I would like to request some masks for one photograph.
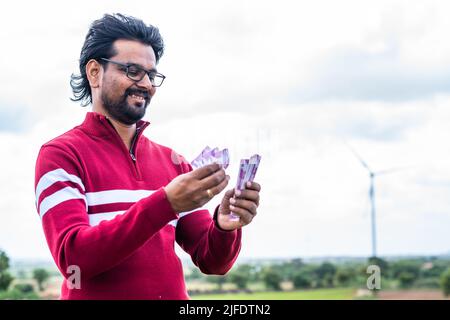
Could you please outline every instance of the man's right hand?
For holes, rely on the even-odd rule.
[[[230,177],[226,175],[224,170],[221,165],[215,163],[197,169],[185,174],[180,175],[173,179],[168,185],[164,187],[167,197],[174,211],[178,213],[194,210],[202,206],[211,200],[216,195],[226,188]]]

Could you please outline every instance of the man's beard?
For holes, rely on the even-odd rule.
[[[124,95],[115,101],[111,100],[105,91],[102,92],[101,97],[104,107],[109,116],[110,116],[117,121],[127,125],[131,125],[136,123],[144,117],[148,104],[150,103],[151,97],[148,93],[138,89],[132,89],[130,88],[125,91]],[[128,96],[133,94],[138,92],[145,97],[144,105],[139,106],[134,106],[129,104],[127,100]]]

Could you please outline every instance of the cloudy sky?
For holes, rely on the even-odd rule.
[[[258,152],[263,157],[256,179],[262,186],[259,216],[244,230],[241,257],[369,256],[371,252],[370,232],[369,177],[348,146],[356,150],[374,171],[396,168],[401,170],[375,178],[379,256],[450,253],[450,40],[449,2],[445,1],[110,1],[74,1],[14,1],[13,5],[1,4],[0,39],[2,45],[0,64],[0,177],[0,247],[14,258],[51,258],[34,204],[34,166],[39,148],[43,143],[80,123],[89,109],[70,101],[69,74],[77,72],[79,53],[90,23],[104,14],[118,12],[136,16],[159,27],[167,48],[157,69],[168,77],[150,105],[146,118],[152,122],[145,135],[192,160],[206,145],[230,148],[232,162],[228,173],[236,180],[238,160]],[[212,209],[220,200],[220,195],[209,204]]]

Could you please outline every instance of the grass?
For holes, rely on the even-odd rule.
[[[355,290],[351,288],[339,288],[337,289],[326,289],[306,290],[296,291],[266,292],[248,293],[228,294],[194,295],[190,298],[194,300],[350,300],[354,298]]]

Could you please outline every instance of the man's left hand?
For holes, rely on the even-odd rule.
[[[256,216],[260,198],[259,194],[261,187],[257,182],[247,182],[244,190],[231,189],[226,192],[223,198],[220,206],[218,210],[217,221],[218,224],[221,229],[229,231],[237,229],[249,224],[253,219]],[[231,213],[241,218],[238,220],[230,216]]]

